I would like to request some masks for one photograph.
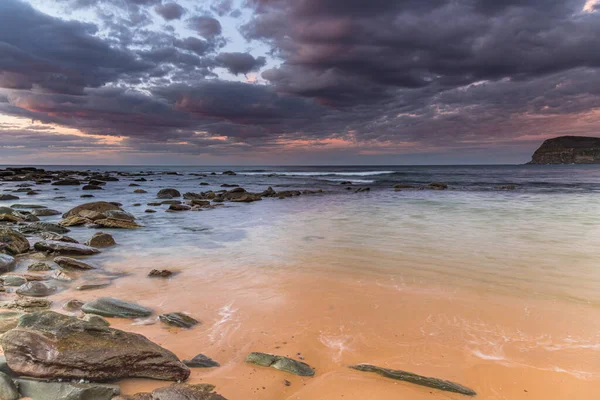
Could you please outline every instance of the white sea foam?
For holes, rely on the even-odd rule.
[[[240,323],[236,323],[228,324],[228,323],[233,321],[238,309],[233,307],[233,302],[219,309],[218,314],[221,318],[215,322],[209,330],[208,334],[211,341],[221,341],[230,335],[242,325]]]
[[[319,339],[322,344],[331,349],[334,350],[333,360],[336,362],[340,362],[343,353],[351,348],[351,344],[353,341],[353,336],[345,334],[333,335],[321,333]],[[341,330],[343,333],[343,328]]]

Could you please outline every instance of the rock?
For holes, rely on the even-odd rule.
[[[3,335],[1,342],[8,365],[15,373],[38,378],[67,379],[85,379],[96,381],[133,377],[180,381],[188,378],[190,371],[174,354],[150,341],[142,335],[126,332],[50,311],[31,313],[21,317],[17,327]]]
[[[85,314],[82,318],[82,320],[93,323],[93,324],[107,327],[111,325],[110,324],[107,320],[100,316],[92,314]]]
[[[370,188],[368,187],[361,187],[363,188],[359,188],[354,191],[356,193],[366,192],[370,191]]]
[[[148,213],[155,213],[158,211],[150,209],[147,209],[143,212]]]
[[[37,272],[51,271],[52,267],[46,263],[42,262],[37,262],[30,264],[28,267],[28,271]]]
[[[27,279],[25,277],[16,275],[5,275],[1,277],[3,282],[4,286],[10,286],[19,287],[27,283]]]
[[[94,211],[101,214],[106,211],[113,210],[120,210],[120,208],[112,203],[101,201],[96,202],[88,203],[76,207],[68,211],[67,213],[63,214],[63,218],[67,218],[70,216],[85,216],[80,214],[80,212],[85,210],[90,211]]]
[[[275,190],[271,187],[268,187],[268,189],[262,192],[261,195],[261,196],[266,197],[275,197],[277,194]]]
[[[26,312],[30,312],[44,310],[50,308],[53,303],[49,300],[45,299],[31,298],[18,298],[11,301],[4,301],[0,302],[0,308],[7,309],[12,309],[21,310]]]
[[[63,242],[51,240],[47,240],[45,241],[41,241],[34,244],[34,248],[39,251],[43,251],[67,255],[92,255],[96,254],[100,252],[98,249],[91,247],[79,244]]]
[[[71,216],[60,221],[59,224],[60,225],[65,227],[78,226],[84,225],[90,222],[91,221],[87,219],[79,216]]]
[[[32,214],[38,217],[44,217],[49,216],[60,215],[61,213],[59,211],[51,209],[46,209],[38,209],[32,210]]]
[[[448,187],[448,185],[444,183],[437,182],[433,182],[426,186],[430,189],[435,190],[446,190]]]
[[[600,138],[576,136],[562,136],[547,140],[533,153],[531,161],[527,164],[596,164],[600,163]]]
[[[103,190],[102,186],[94,185],[89,184],[91,185],[86,185],[82,187],[82,190],[88,191],[91,190]]]
[[[133,191],[135,192],[133,193],[142,194],[149,193],[145,190],[141,189],[137,189]]]
[[[230,200],[233,202],[244,202],[246,203],[258,201],[262,200],[262,199],[260,194],[246,193],[241,196],[237,198]]]
[[[276,355],[254,352],[246,356],[246,362],[262,366],[269,367],[301,376],[312,376],[316,373],[308,364],[285,357]]]
[[[92,265],[76,259],[68,257],[61,256],[59,257],[55,257],[53,261],[61,267],[66,269],[85,270],[96,269],[96,267]]]
[[[51,232],[60,234],[64,234],[69,232],[70,230],[60,225],[52,223],[46,222],[36,222],[31,224],[20,229],[22,233],[30,234],[34,234],[42,232]]]
[[[193,318],[185,314],[178,312],[170,313],[159,315],[159,320],[164,323],[171,326],[189,329],[196,325],[200,323],[200,322]]]
[[[237,175],[234,171],[228,170],[226,171],[225,171],[221,174],[225,175],[229,175],[233,176]]]
[[[106,185],[106,182],[101,180],[93,179],[89,181],[88,182],[89,185],[102,186]]]
[[[53,279],[65,282],[70,282],[74,280],[75,278],[69,275],[67,272],[59,270],[54,270],[50,276]]]
[[[208,368],[219,367],[220,365],[219,363],[206,356],[202,354],[199,354],[190,360],[184,360],[183,363],[191,368]]]
[[[379,367],[367,364],[359,364],[348,367],[356,370],[366,372],[372,372],[387,378],[404,381],[418,385],[445,391],[457,393],[470,396],[475,396],[476,392],[471,389],[456,383],[449,381],[417,375],[412,373],[399,370],[393,370]]]
[[[70,243],[78,243],[78,241],[68,236],[51,232],[40,232],[39,235],[42,239],[47,240],[52,240]]]
[[[23,218],[10,214],[0,214],[0,222],[6,222],[17,223],[23,221]]]
[[[176,212],[187,211],[191,210],[191,207],[187,205],[181,204],[171,204],[169,208],[166,210],[169,212]]]
[[[206,200],[193,199],[188,203],[191,205],[201,207],[203,208],[210,207],[210,201]]]
[[[19,197],[14,195],[8,194],[0,194],[0,201],[17,200],[19,199]]]
[[[236,184],[222,184],[221,187],[227,188],[231,187],[236,188],[240,186]]]
[[[20,286],[16,291],[17,294],[25,296],[36,297],[45,297],[53,294],[57,292],[57,288],[49,285],[43,282],[33,281],[35,282],[28,282]]]
[[[415,187],[414,185],[406,184],[395,184],[394,187],[396,189],[414,189]]]
[[[513,184],[508,184],[510,185],[506,185],[498,186],[499,191],[500,190],[516,190],[517,186]]]
[[[79,211],[78,216],[84,218],[88,220],[94,221],[96,220],[105,218],[105,214],[96,211],[90,210],[83,210]]]
[[[227,400],[222,396],[213,392],[214,388],[214,385],[206,384],[198,384],[194,385],[179,383],[177,383],[170,386],[156,389],[152,392],[151,397],[152,400]]]
[[[79,197],[81,198],[93,198],[96,196],[89,194],[84,194]]]
[[[166,278],[171,276],[174,273],[168,270],[160,270],[152,269],[148,275],[150,277],[155,277]]]
[[[107,279],[97,279],[89,281],[88,281],[76,287],[76,290],[88,290],[102,288],[109,286],[111,284],[111,280]]]
[[[116,245],[114,238],[110,234],[102,232],[96,232],[85,244],[89,246],[99,248],[103,248],[112,246]]]
[[[161,199],[165,199],[176,198],[181,197],[181,193],[178,190],[170,188],[166,188],[168,189],[162,189],[158,192],[157,197],[157,198]]]
[[[62,179],[64,180],[59,180],[52,183],[52,185],[57,186],[78,186],[82,183],[79,180],[75,179]]]
[[[152,310],[149,309],[135,303],[108,297],[104,297],[95,299],[85,303],[82,309],[85,313],[95,314],[107,317],[134,318],[146,317],[152,315]]]
[[[68,301],[64,304],[62,308],[66,311],[71,312],[80,311],[84,304],[81,300],[73,299]]]
[[[32,209],[30,210],[37,209],[46,209],[47,207],[43,205],[33,204],[20,204],[19,203],[11,205],[11,208],[16,209]]]
[[[135,217],[131,214],[124,211],[118,210],[110,210],[103,213],[106,218],[116,219],[120,220],[129,221],[134,221]]]
[[[51,382],[40,380],[19,378],[15,381],[19,384],[19,390],[23,396],[37,400],[110,400],[121,392],[118,385],[101,384],[93,383],[61,382]]]
[[[18,323],[19,318],[24,314],[23,312],[9,311],[0,312],[0,333],[4,333],[16,327]]]
[[[7,254],[4,254],[0,253],[0,273],[4,273],[10,271],[15,265],[15,258]]]
[[[142,227],[142,226],[133,221],[129,221],[120,219],[107,218],[105,219],[96,220],[95,223],[101,226],[106,228],[127,229],[134,229]]]
[[[4,373],[0,371],[0,400],[17,400],[21,397],[14,383],[10,377]]]

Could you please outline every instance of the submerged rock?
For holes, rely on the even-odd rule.
[[[89,290],[107,287],[111,284],[111,280],[107,279],[96,279],[94,280],[88,281],[76,287],[76,290]]]
[[[140,393],[130,396],[119,396],[112,399],[114,400],[227,400],[226,398],[214,392],[215,385],[205,384],[198,384],[194,385],[179,383],[177,383],[170,386],[156,389],[151,393]]]
[[[20,318],[18,327],[4,334],[1,340],[8,365],[15,373],[38,378],[67,379],[87,379],[95,381],[133,377],[167,380],[184,380],[188,378],[190,371],[173,353],[148,340],[144,336],[107,327],[97,323],[86,321],[49,311],[27,314]]]
[[[159,315],[159,320],[164,323],[168,325],[183,328],[190,328],[200,323],[200,322],[193,318],[185,314],[178,312],[170,313]]]
[[[246,362],[262,366],[269,367],[301,376],[312,376],[316,373],[309,365],[303,362],[297,361],[287,357],[257,352],[252,352],[246,358]]]
[[[44,310],[50,308],[53,303],[49,300],[45,299],[33,298],[18,298],[11,301],[0,301],[0,308],[7,309],[12,309],[21,310],[27,312],[31,312]]]
[[[96,254],[100,252],[98,249],[91,247],[79,244],[63,242],[51,240],[48,240],[35,243],[34,248],[39,251],[44,251],[54,253],[69,255],[92,255]]]
[[[99,248],[103,248],[112,246],[116,245],[114,238],[110,234],[103,232],[96,232],[85,244],[89,246]]]
[[[153,311],[138,304],[118,299],[106,297],[101,298],[95,299],[88,302],[83,305],[82,310],[86,313],[95,314],[107,317],[136,318],[151,316],[152,312]]]
[[[110,400],[121,392],[118,385],[101,384],[91,383],[63,382],[50,382],[41,380],[29,379],[17,379],[16,381],[19,385],[19,389],[22,395],[37,400]]]
[[[36,281],[32,282],[28,282],[20,286],[16,291],[17,294],[25,296],[36,297],[45,297],[53,294],[57,292],[57,288],[55,286],[51,286],[43,282]]]
[[[17,400],[21,397],[18,390],[17,390],[16,386],[10,377],[4,373],[0,371],[0,399],[5,400]]]
[[[28,271],[37,272],[51,271],[52,267],[46,263],[42,262],[35,262],[37,263],[33,263],[28,266]]]
[[[212,359],[202,354],[199,354],[190,360],[184,360],[183,363],[191,368],[209,368],[218,367],[221,365]]]
[[[476,392],[473,390],[457,383],[436,378],[427,377],[400,370],[395,370],[383,368],[367,364],[359,364],[348,367],[359,371],[375,373],[384,377],[397,380],[404,381],[418,385],[445,391],[457,393],[470,396],[475,396]]]
[[[444,183],[437,182],[433,182],[426,186],[430,189],[435,190],[446,190],[448,187],[448,185]]]
[[[95,223],[103,227],[107,228],[126,229],[134,229],[142,227],[135,222],[121,219],[107,218],[105,219],[96,220]]]
[[[15,260],[12,256],[5,254],[0,253],[0,273],[4,273],[10,271],[15,265]]]
[[[55,257],[53,261],[61,267],[67,269],[88,270],[92,269],[96,269],[96,267],[92,265],[79,260],[73,258],[60,256],[61,257]]]
[[[62,179],[64,180],[59,180],[52,183],[52,185],[59,186],[77,186],[81,184],[81,183],[79,180],[75,179]]]
[[[43,232],[51,232],[59,234],[64,234],[69,232],[70,230],[60,225],[52,223],[46,222],[35,222],[20,229],[22,233],[26,233],[33,234]]]
[[[0,201],[17,200],[19,199],[19,197],[14,195],[8,194],[0,194]]]

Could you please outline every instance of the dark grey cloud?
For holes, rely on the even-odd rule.
[[[82,93],[84,87],[98,87],[118,79],[125,74],[140,74],[152,67],[136,58],[134,54],[112,47],[94,35],[97,29],[94,25],[71,21],[66,21],[48,16],[37,11],[27,4],[16,0],[5,0],[0,3],[0,86],[19,89],[31,89],[36,87],[46,91],[62,93]]]
[[[185,1],[131,0],[60,0],[60,4],[81,7],[95,15],[96,25],[56,18],[37,11],[22,0],[0,0],[0,113],[77,129],[96,141],[97,137],[119,137],[128,151],[220,155],[252,151],[275,151],[289,140],[332,155],[327,138],[345,144],[355,152],[395,154],[421,149],[460,154],[462,149],[479,153],[495,147],[514,153],[519,146],[536,146],[536,138],[562,134],[597,134],[600,111],[600,12],[583,12],[584,0],[374,0],[367,3],[361,0],[246,0],[243,14],[231,0],[216,0],[190,11],[183,23],[165,24],[157,15],[168,21],[182,19]],[[240,30],[253,48],[268,49],[267,57],[229,50],[228,43],[236,50],[244,47],[225,35],[218,18],[248,17],[248,21],[239,20]],[[220,67],[235,75],[262,71],[258,84],[222,80]],[[0,125],[0,134],[11,131],[11,141],[19,136],[15,127]],[[83,137],[61,138],[74,149]],[[38,141],[42,146],[54,133],[44,130]],[[29,128],[20,135],[29,139],[37,129]]]
[[[201,36],[208,39],[221,35],[222,29],[220,22],[216,19],[209,16],[195,16],[188,19],[188,27],[194,30]]]
[[[218,65],[226,69],[231,73],[235,75],[242,74],[246,74],[250,72],[257,71],[266,65],[266,58],[262,56],[255,57],[248,53],[232,52],[233,53],[223,52],[216,57],[216,61]]]
[[[184,15],[186,11],[184,7],[174,2],[167,3],[158,5],[154,8],[155,12],[159,14],[162,18],[168,21],[179,19]]]

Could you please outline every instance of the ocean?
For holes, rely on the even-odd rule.
[[[119,245],[93,257],[96,263],[128,274],[101,291],[73,293],[70,289],[55,295],[58,302],[72,298],[90,299],[101,294],[132,300],[161,311],[184,311],[202,318],[203,326],[188,332],[174,332],[155,325],[117,321],[114,326],[144,334],[185,358],[201,350],[221,360],[222,369],[194,372],[193,379],[214,383],[227,398],[266,399],[323,399],[452,398],[461,398],[355,374],[346,368],[350,363],[367,362],[458,381],[476,389],[484,399],[591,399],[600,386],[600,166],[522,166],[459,166],[233,167],[47,166],[47,170],[107,171],[143,174],[146,181],[136,182],[127,175],[97,191],[83,192],[79,187],[39,185],[40,194],[9,203],[41,204],[62,212],[88,201],[117,201],[144,227],[136,230],[110,230]],[[281,199],[271,197],[250,204],[225,202],[222,207],[200,211],[164,212],[168,206],[148,206],[161,188],[177,188],[181,193],[224,190],[223,184],[238,185],[249,191],[323,190],[319,193]],[[252,371],[241,362],[248,351],[299,353],[320,372],[318,379],[294,378],[291,386],[284,386],[280,375]],[[176,270],[178,274],[164,283],[144,277],[153,268]],[[122,385],[126,392],[156,386],[152,381],[131,380]],[[83,242],[95,231],[75,226],[68,235]],[[3,182],[0,192],[11,193],[20,182]],[[448,184],[447,191],[426,188],[432,181]],[[57,222],[61,216],[43,217],[44,221]],[[236,175],[221,175],[224,170],[234,170]],[[81,199],[81,194],[92,194],[94,199]],[[148,191],[144,194],[134,193],[134,188]],[[25,271],[25,260],[16,269]]]

